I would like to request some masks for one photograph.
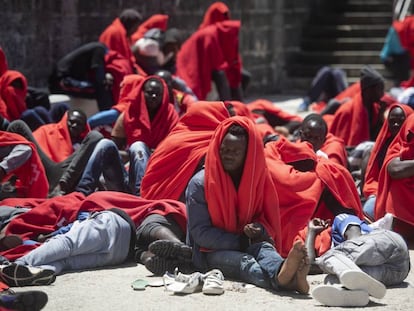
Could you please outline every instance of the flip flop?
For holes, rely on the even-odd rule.
[[[137,279],[131,283],[131,287],[135,290],[145,290],[146,286],[150,285],[148,284],[150,283],[146,280],[142,279]]]

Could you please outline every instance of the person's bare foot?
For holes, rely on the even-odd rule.
[[[276,280],[280,286],[284,287],[288,287],[291,283],[292,279],[295,277],[296,273],[301,265],[303,260],[307,254],[305,246],[302,241],[296,241],[293,245],[278,274],[276,277]]]
[[[310,270],[310,263],[309,258],[307,255],[303,260],[302,266],[296,273],[296,284],[295,289],[301,294],[308,294],[309,292],[309,284],[307,281],[307,276]]]

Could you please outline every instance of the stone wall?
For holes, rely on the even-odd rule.
[[[96,40],[105,27],[125,8],[137,8],[145,18],[155,13],[170,14],[169,26],[185,30],[188,35],[196,29],[202,20],[206,8],[215,1],[200,0],[8,0],[0,0],[0,43],[6,54],[10,68],[20,71],[26,75],[31,86],[46,87],[48,76],[55,61],[81,44]],[[240,39],[240,48],[245,68],[252,73],[252,81],[248,90],[250,94],[261,93],[276,93],[282,90],[287,78],[284,70],[286,52],[298,45],[301,27],[312,0],[230,0],[224,2],[230,7],[233,19],[242,19],[242,28]]]

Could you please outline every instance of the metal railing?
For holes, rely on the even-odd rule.
[[[394,20],[403,20],[406,16],[410,14],[411,7],[412,1],[410,0],[394,0],[394,10],[393,12]]]

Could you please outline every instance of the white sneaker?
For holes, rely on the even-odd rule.
[[[204,277],[204,284],[202,288],[202,292],[207,295],[220,295],[224,293],[224,278],[223,274],[220,270],[216,269],[213,269],[205,274]]]
[[[381,229],[392,230],[393,220],[394,218],[392,214],[388,213],[385,216],[370,224],[368,225],[373,229]]]
[[[174,280],[170,285],[166,285],[166,289],[173,292],[177,294],[190,294],[201,290],[203,285],[203,276],[200,272],[196,272],[189,275],[179,273],[175,276]],[[166,276],[165,279],[169,279]]]
[[[369,296],[367,292],[363,290],[349,290],[339,286],[331,285],[319,285],[313,289],[312,294],[313,298],[319,302],[327,306],[338,307],[355,307],[366,306],[369,302]]]
[[[386,292],[386,288],[385,285],[370,276],[366,273],[362,271],[354,270],[350,270],[342,273],[339,277],[341,284],[345,287],[349,289],[356,290],[362,290],[367,291],[369,295],[374,297],[380,299],[384,297]]]

